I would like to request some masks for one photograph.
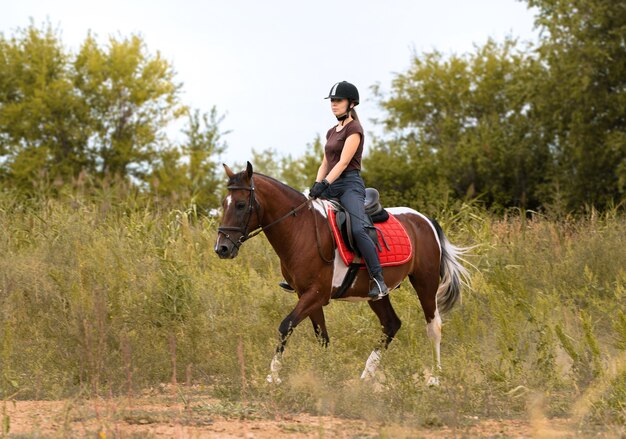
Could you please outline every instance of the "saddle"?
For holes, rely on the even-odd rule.
[[[388,211],[384,210],[380,202],[379,193],[375,188],[366,188],[366,194],[364,204],[366,216],[364,219],[366,231],[376,246],[378,251],[381,252],[381,246],[379,240],[379,229],[374,224],[388,221],[389,217]],[[351,217],[337,201],[336,206],[335,221],[345,244],[348,250],[359,255],[360,255],[353,239]],[[388,247],[384,241],[384,236],[383,241],[388,250]]]
[[[395,216],[389,214],[382,206],[379,200],[379,194],[377,190],[372,188],[367,188],[365,200],[365,226],[368,233],[377,247],[380,262],[382,267],[400,265],[405,263],[412,257],[413,249],[409,236],[403,226]],[[327,209],[329,222],[340,258],[348,268],[341,284],[331,298],[336,299],[341,298],[352,284],[360,270],[366,269],[364,262],[355,245],[352,233],[351,217],[339,203],[338,200],[330,200],[331,202]],[[384,245],[381,249],[381,240]]]

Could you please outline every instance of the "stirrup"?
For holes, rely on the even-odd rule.
[[[291,292],[295,291],[295,289],[285,281],[282,281],[278,283],[279,287],[289,292]]]
[[[368,297],[373,301],[376,301],[381,299],[389,294],[389,290],[381,276],[381,279],[371,278],[370,283],[370,289],[368,293]]]

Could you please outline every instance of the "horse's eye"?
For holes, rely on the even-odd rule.
[[[239,210],[243,210],[245,208],[246,204],[243,202],[237,202],[236,204],[236,208]]]

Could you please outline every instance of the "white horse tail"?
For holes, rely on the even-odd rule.
[[[451,310],[457,302],[461,300],[461,290],[462,284],[468,285],[469,273],[465,267],[461,264],[462,258],[471,248],[458,247],[451,244],[445,235],[440,225],[433,219],[429,219],[435,228],[441,245],[441,250],[440,273],[441,281],[437,291],[437,305],[440,312],[445,313]]]

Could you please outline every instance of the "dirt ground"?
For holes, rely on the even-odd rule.
[[[144,396],[139,398],[116,398],[75,401],[6,401],[1,408],[4,437],[19,439],[36,438],[195,438],[321,438],[456,438],[477,437],[500,438],[538,438],[610,437],[626,438],[626,431],[604,429],[597,427],[576,426],[566,419],[506,420],[491,420],[469,419],[466,426],[456,428],[444,425],[424,426],[391,425],[337,417],[303,414],[256,417],[253,411],[247,411],[245,406],[229,406],[217,400],[205,400],[195,406],[177,398]]]

